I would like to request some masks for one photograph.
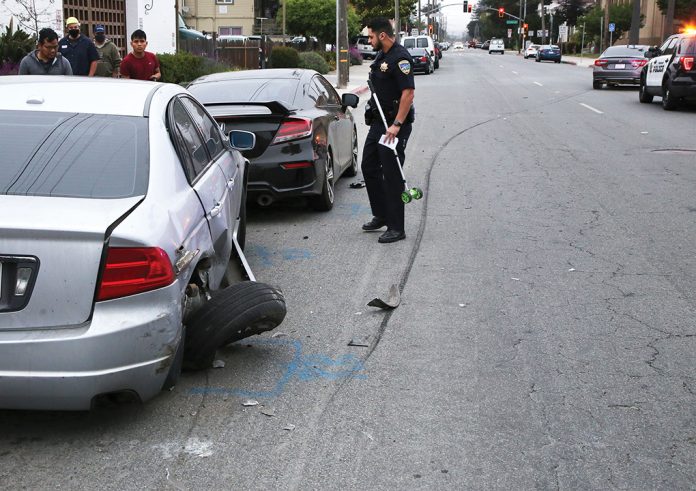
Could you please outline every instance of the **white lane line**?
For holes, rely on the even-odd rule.
[[[513,74],[518,75],[518,72],[514,71],[512,71]]]
[[[604,114],[603,112],[593,107],[583,103],[580,103],[578,104],[598,114]]]
[[[540,83],[535,81],[533,83],[541,87],[544,86]]]

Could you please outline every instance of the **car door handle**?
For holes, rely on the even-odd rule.
[[[214,207],[210,209],[209,213],[211,217],[215,217],[220,214],[222,208],[222,204],[218,202]]]
[[[228,186],[233,187],[233,186],[235,182],[235,178],[233,177],[231,178],[229,178],[227,182],[228,184]]]

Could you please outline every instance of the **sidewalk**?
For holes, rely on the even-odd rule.
[[[350,92],[359,95],[361,95],[368,91],[367,82],[370,66],[373,60],[364,60],[362,65],[354,65],[349,67],[349,80],[346,89],[337,89],[339,95]],[[337,86],[338,80],[337,72],[334,70],[325,75],[325,78],[335,87]]]

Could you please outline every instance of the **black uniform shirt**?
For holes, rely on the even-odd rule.
[[[371,65],[370,77],[372,81],[381,106],[385,113],[396,115],[396,109],[393,105],[393,101],[399,100],[404,89],[414,89],[415,85],[413,73],[412,61],[412,57],[406,48],[399,44],[394,43],[387,53],[380,51],[376,56],[374,61]]]

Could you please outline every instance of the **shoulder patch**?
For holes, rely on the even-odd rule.
[[[405,60],[401,60],[398,62],[398,66],[401,71],[402,72],[407,75],[411,72],[411,65],[409,61]]]

